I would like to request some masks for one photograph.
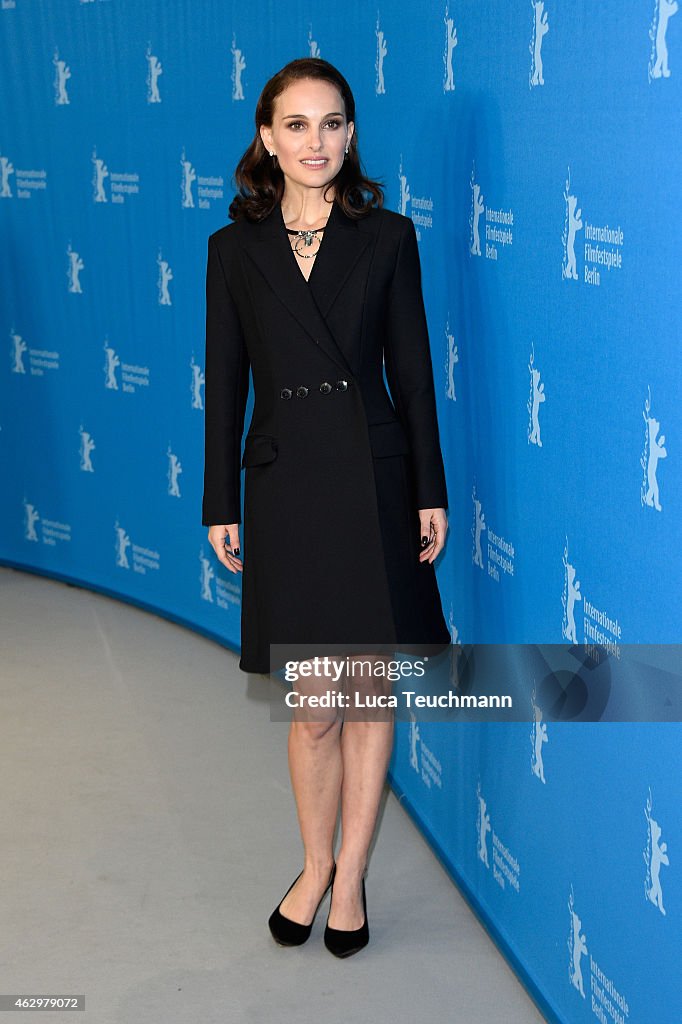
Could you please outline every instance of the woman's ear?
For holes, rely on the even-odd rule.
[[[270,129],[266,126],[260,126],[260,132],[261,140],[264,146],[268,152],[273,149],[272,137]]]

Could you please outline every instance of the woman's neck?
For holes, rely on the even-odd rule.
[[[323,190],[314,189],[301,192],[285,191],[281,202],[282,214],[285,224],[291,227],[304,229],[318,226],[327,220],[331,210],[332,201],[325,200],[323,196]]]

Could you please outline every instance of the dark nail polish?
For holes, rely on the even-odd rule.
[[[421,539],[422,547],[425,547],[428,543],[428,537],[423,535]]]
[[[237,546],[234,550],[234,555],[237,556],[238,556],[240,552],[240,548],[238,547]]]

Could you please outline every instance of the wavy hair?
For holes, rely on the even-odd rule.
[[[337,88],[342,97],[347,122],[352,121],[355,125],[348,152],[338,173],[325,187],[325,198],[328,189],[334,186],[336,198],[346,215],[355,218],[363,217],[373,205],[383,206],[384,196],[382,185],[365,175],[358,149],[354,96],[346,79],[332,64],[320,58],[308,57],[292,60],[267,81],[257,102],[255,113],[255,136],[236,166],[234,180],[238,190],[228,209],[231,220],[245,219],[256,221],[264,220],[282,198],[285,184],[283,173],[276,158],[271,158],[260,135],[260,126],[272,127],[275,100],[291,83],[304,79],[314,79],[326,81]]]

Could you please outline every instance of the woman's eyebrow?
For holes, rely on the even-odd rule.
[[[282,119],[292,118],[303,119],[307,119],[306,115],[298,114],[293,114],[289,115],[283,115]],[[342,112],[338,111],[324,115],[324,117],[337,116],[343,116]]]

